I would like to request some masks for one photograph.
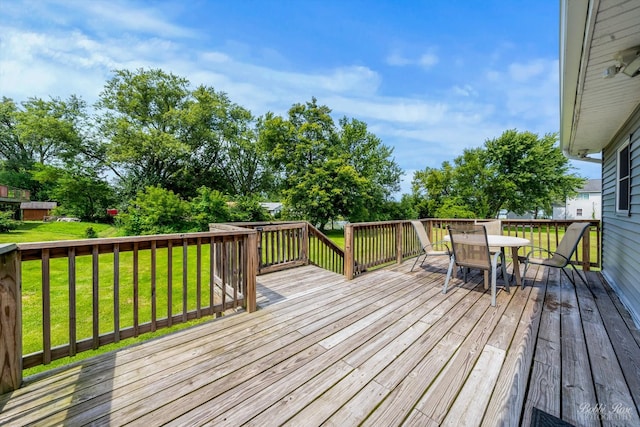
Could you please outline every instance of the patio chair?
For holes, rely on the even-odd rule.
[[[452,248],[452,254],[443,290],[445,294],[453,271],[454,265],[462,268],[464,275],[464,280],[466,284],[467,269],[471,268],[484,270],[484,288],[488,289],[490,277],[491,281],[491,305],[496,306],[496,277],[498,261],[501,255],[501,249],[491,255],[488,244],[486,228],[482,225],[478,224],[472,224],[460,225],[449,227],[450,241]],[[509,282],[504,274],[505,290],[509,293]]]
[[[476,219],[475,224],[481,225],[485,227],[487,235],[502,235],[503,231],[501,220],[483,221],[477,221]],[[501,272],[502,270],[503,277],[507,277],[506,274],[506,269],[505,252],[504,248],[494,247],[489,247],[490,251],[492,255],[499,251],[501,252],[500,261],[502,267]]]
[[[445,242],[441,241],[432,244],[421,221],[415,220],[411,222],[415,230],[421,245],[421,251],[415,261],[411,269],[413,271],[420,257],[424,255],[423,259],[420,265],[421,267],[429,256],[450,256],[450,251],[448,246]],[[442,247],[442,250],[436,250],[436,247]]]
[[[574,264],[571,263],[571,258],[576,250],[579,242],[585,232],[591,224],[587,222],[580,222],[578,223],[572,223],[567,229],[555,251],[551,251],[547,249],[539,247],[534,247],[525,257],[524,261],[525,265],[523,277],[525,279],[528,267],[532,264],[561,269],[573,285],[576,286],[575,281],[569,275],[565,269],[567,265],[571,266],[576,274],[580,277],[585,284],[589,286],[585,278],[579,273]],[[546,255],[546,257],[535,257],[535,254]],[[524,288],[525,281],[523,278],[522,287]]]

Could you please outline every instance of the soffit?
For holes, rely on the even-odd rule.
[[[600,152],[613,138],[640,104],[640,75],[632,78],[620,73],[611,78],[603,78],[604,70],[616,63],[614,58],[618,52],[640,45],[640,1],[602,0],[590,3],[592,9],[583,22],[582,51],[577,74],[571,74],[571,67],[563,66],[561,79],[577,79],[573,84],[576,93],[570,96],[565,89],[561,95],[562,120],[561,129],[561,145],[567,154],[574,155]],[[578,49],[580,44],[575,41],[566,45],[565,49]],[[571,38],[570,29],[563,28],[566,37]],[[562,87],[572,87],[565,81]],[[573,33],[580,33],[575,28]]]

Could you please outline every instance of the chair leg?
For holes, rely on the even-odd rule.
[[[497,283],[496,285],[497,267],[497,261],[495,258],[492,260],[491,289],[491,306],[496,306],[496,295],[497,289],[496,291]]]
[[[587,286],[588,287],[590,287],[589,283],[587,281],[579,272],[573,264],[570,264],[573,269],[575,272]]]
[[[529,267],[529,264],[527,260],[525,260],[525,266],[523,274],[521,280],[522,281],[521,288],[524,289],[525,285],[526,278],[526,274]]]
[[[572,277],[570,276],[564,268],[561,268],[562,271],[568,279],[572,284],[575,288],[576,286],[576,284]]]
[[[418,261],[422,255],[423,254],[419,254],[414,263],[410,271],[412,272],[414,269]],[[426,260],[426,253],[425,251],[424,257]],[[421,264],[421,266],[423,262],[424,264],[424,258],[423,261]]]
[[[455,262],[455,257],[451,254],[447,275],[444,286],[443,290],[443,294],[446,294],[450,278],[451,278]]]
[[[501,264],[502,276],[505,283],[505,289],[509,294],[510,292],[510,278],[507,274],[506,269],[506,265],[504,253],[502,253],[501,256],[502,263]]]

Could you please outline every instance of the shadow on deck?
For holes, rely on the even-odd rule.
[[[312,266],[259,276],[259,312],[234,314],[186,330],[28,378],[23,388],[0,397],[0,425],[79,425],[83,424],[190,425],[376,425],[530,425],[533,407],[577,425],[640,425],[640,335],[624,308],[598,273],[588,273],[591,290],[582,285],[576,289],[555,271],[529,270],[525,290],[512,286],[510,294],[500,290],[496,307],[490,307],[490,296],[483,288],[480,275],[473,275],[466,284],[456,279],[446,296],[441,291],[447,266],[433,264],[411,274],[412,259],[400,265],[364,274],[351,281]]]

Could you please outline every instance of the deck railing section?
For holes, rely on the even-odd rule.
[[[28,190],[12,187],[4,185],[0,185],[0,198],[4,198],[9,199],[21,201],[30,201],[30,191]]]
[[[308,263],[308,233],[305,223],[284,223],[278,224],[257,225],[253,227],[258,233],[258,246],[259,262],[258,273],[263,274],[288,268],[304,265]]]
[[[256,310],[256,231],[242,229],[238,231],[212,232],[18,244],[1,255],[0,291],[2,312],[14,320],[4,319],[0,333],[2,348],[0,352],[0,383],[19,374],[8,374],[7,360],[21,364],[17,371],[89,350],[124,339],[205,316],[218,315],[226,310],[243,306],[250,312]],[[31,353],[22,357],[23,332],[33,342],[41,342],[40,349],[26,346],[25,351]],[[39,324],[23,324],[23,318],[41,318]],[[28,310],[38,310],[35,315],[23,316]],[[20,300],[31,301],[21,305]]]
[[[345,229],[345,276],[352,278],[370,269],[379,267],[393,263],[400,263],[404,259],[419,254],[420,245],[409,221],[386,221],[384,222],[374,222],[346,224]]]
[[[394,262],[399,263],[406,259],[417,255],[420,250],[420,244],[409,221],[389,221],[385,222],[346,224],[345,229],[345,277],[352,278],[368,269],[381,267]],[[556,249],[566,229],[574,220],[510,220],[502,219],[503,234],[527,238],[532,242],[532,246],[538,246],[550,250]],[[592,267],[599,268],[601,260],[601,235],[600,220],[582,220],[590,223],[589,233],[585,233],[572,262],[587,271]],[[453,224],[472,223],[476,221],[472,219],[423,219],[422,222],[432,242],[441,241],[447,234],[448,226]],[[530,247],[522,247],[519,251],[520,256],[526,255]]]
[[[344,274],[344,251],[333,242],[319,230],[307,222],[308,236],[308,250],[309,262],[327,270],[340,274]]]
[[[259,262],[258,274],[273,272],[311,263],[320,267],[340,274],[344,273],[344,251],[328,238],[319,230],[307,222],[254,222],[232,223],[232,225],[257,230],[259,246],[258,248]]]

